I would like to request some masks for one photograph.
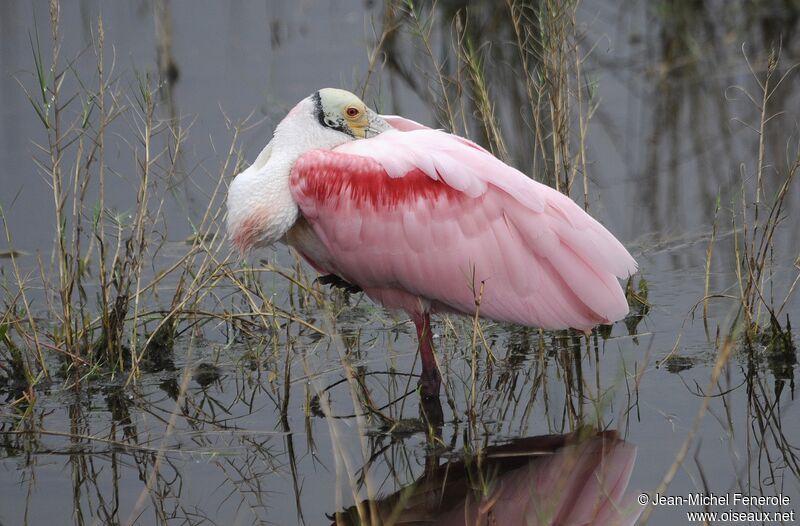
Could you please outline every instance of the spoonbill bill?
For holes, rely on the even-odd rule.
[[[368,297],[390,309],[407,311],[416,326],[422,368],[420,387],[423,398],[438,397],[441,380],[434,353],[430,314],[440,312],[473,315],[547,329],[587,329],[624,318],[629,308],[619,280],[636,272],[636,261],[613,235],[565,195],[524,175],[470,140],[399,117],[378,115],[351,92],[325,87],[299,102],[275,128],[273,137],[250,167],[234,177],[227,196],[227,228],[233,244],[242,252],[280,242],[289,244],[330,282],[363,290]]]

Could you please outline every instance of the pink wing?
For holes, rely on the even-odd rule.
[[[379,115],[392,127],[401,131],[411,131],[425,129],[430,129],[430,128],[410,119],[394,115]]]
[[[480,314],[489,318],[551,329],[571,327],[585,329],[622,318],[629,310],[617,277],[626,277],[636,271],[636,262],[615,238],[568,197],[523,175],[468,140],[417,125],[408,131],[390,130],[370,139],[349,142],[331,151],[317,150],[303,155],[294,165],[291,176],[291,193],[328,254],[324,267],[363,289],[367,294],[391,308],[402,308],[413,314],[421,312],[427,301],[433,309],[473,314],[481,287]]]

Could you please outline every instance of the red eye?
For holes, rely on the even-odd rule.
[[[346,109],[346,112],[347,116],[352,118],[357,116],[359,114],[359,110],[354,107],[350,107]]]

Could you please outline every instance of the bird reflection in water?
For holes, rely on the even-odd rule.
[[[462,456],[437,465],[413,483],[384,498],[363,502],[328,517],[335,526],[362,524],[399,525],[435,524],[445,525],[633,525],[643,509],[626,491],[636,457],[636,446],[621,440],[615,431],[598,432],[582,430],[573,434],[540,436],[516,439],[507,444],[487,447],[480,456]]]

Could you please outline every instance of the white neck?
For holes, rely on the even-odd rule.
[[[255,163],[237,176],[231,184],[228,194],[228,230],[239,248],[270,245],[282,239],[298,218],[299,210],[291,195],[290,186],[290,171],[296,160],[305,152],[316,149],[331,149],[351,139],[345,135],[319,125],[313,113],[313,103],[309,98],[297,105],[277,127],[273,138],[257,158]]]

